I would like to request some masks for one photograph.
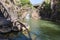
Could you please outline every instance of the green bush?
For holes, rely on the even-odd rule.
[[[29,4],[30,6],[30,1],[28,0],[20,0],[22,5],[24,5]]]

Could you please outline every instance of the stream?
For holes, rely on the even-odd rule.
[[[5,37],[6,40],[7,40],[6,38],[8,38],[8,40],[55,40],[60,40],[60,27],[59,23],[57,23],[45,20],[38,20],[31,19],[23,21],[29,24],[31,28],[30,27],[30,32],[28,34],[24,34],[21,32],[14,32],[3,34],[2,38]],[[1,35],[1,34],[0,33],[0,35]]]

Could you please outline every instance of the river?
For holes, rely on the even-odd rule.
[[[13,32],[5,34],[4,35],[5,37],[10,39],[11,40],[60,40],[60,27],[59,23],[57,23],[45,20],[40,20],[28,19],[30,20],[25,20],[25,22],[29,24],[31,28],[30,27],[30,32],[28,34],[24,34],[20,32]]]

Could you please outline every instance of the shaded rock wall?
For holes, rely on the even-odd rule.
[[[42,19],[46,19],[56,21],[60,21],[60,1],[58,0],[54,0],[52,5],[52,1],[48,4],[44,2],[38,9],[40,14],[40,16]]]

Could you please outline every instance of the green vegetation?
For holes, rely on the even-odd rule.
[[[30,1],[28,0],[20,0],[22,5],[24,5],[29,4],[30,6]]]
[[[50,2],[50,0],[45,0],[45,1],[48,5]]]
[[[60,18],[60,4],[59,6],[60,2],[59,0],[50,1],[52,0],[45,0],[45,3],[43,3],[41,9],[40,10],[40,14],[43,19],[46,19],[51,20],[57,22],[59,22]],[[53,4],[52,5],[52,3],[53,3]],[[43,8],[42,9],[42,7],[43,7]]]

